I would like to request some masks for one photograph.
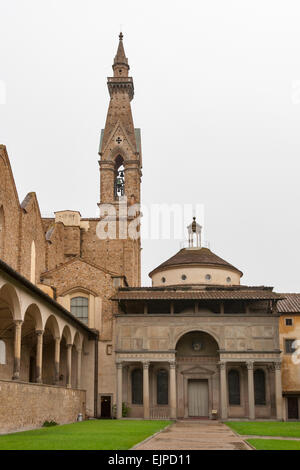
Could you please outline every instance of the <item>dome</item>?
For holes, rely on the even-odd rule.
[[[203,247],[191,247],[184,248],[149,273],[153,286],[194,284],[215,285],[239,285],[243,273],[231,264],[226,261],[215,254],[210,249]]]

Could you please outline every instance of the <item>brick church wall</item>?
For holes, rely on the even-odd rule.
[[[1,253],[1,258],[15,269],[18,269],[18,259],[19,237],[19,227],[20,211],[19,202],[12,174],[5,146],[0,145],[0,208],[3,207],[4,217],[4,252]]]

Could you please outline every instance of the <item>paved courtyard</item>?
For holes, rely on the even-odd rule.
[[[192,421],[194,420],[182,420],[175,423],[168,428],[147,441],[135,447],[136,450],[251,450],[251,448],[239,437],[224,424],[218,421],[206,420]]]

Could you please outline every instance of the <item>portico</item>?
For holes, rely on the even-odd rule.
[[[193,278],[203,276],[204,270],[209,271],[209,260],[213,265],[215,270],[219,270],[218,279],[228,274],[228,270],[235,270],[236,277],[240,277],[242,273],[218,258],[208,250],[189,248],[187,254],[180,252],[179,260],[175,257],[176,270],[167,262],[162,265],[164,275],[160,282],[164,283],[167,270],[173,282],[180,269],[183,273],[177,285],[165,286],[159,285],[160,268],[154,270],[156,285],[152,288],[120,288],[114,299],[118,301],[118,311],[115,315],[117,383],[117,417],[122,418],[122,404],[126,405],[129,417],[152,418],[217,418],[226,420],[230,418],[265,419],[282,419],[281,354],[279,347],[277,302],[281,297],[269,288],[218,284],[211,286],[206,283],[197,285],[182,285],[182,280],[189,276],[187,261],[193,266]],[[201,269],[197,275],[198,263]],[[184,261],[181,267],[180,258]]]

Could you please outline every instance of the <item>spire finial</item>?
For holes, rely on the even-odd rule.
[[[129,69],[128,63],[128,59],[126,58],[123,43],[123,34],[121,31],[119,34],[119,43],[117,53],[114,59],[114,65],[120,64],[124,65]]]

